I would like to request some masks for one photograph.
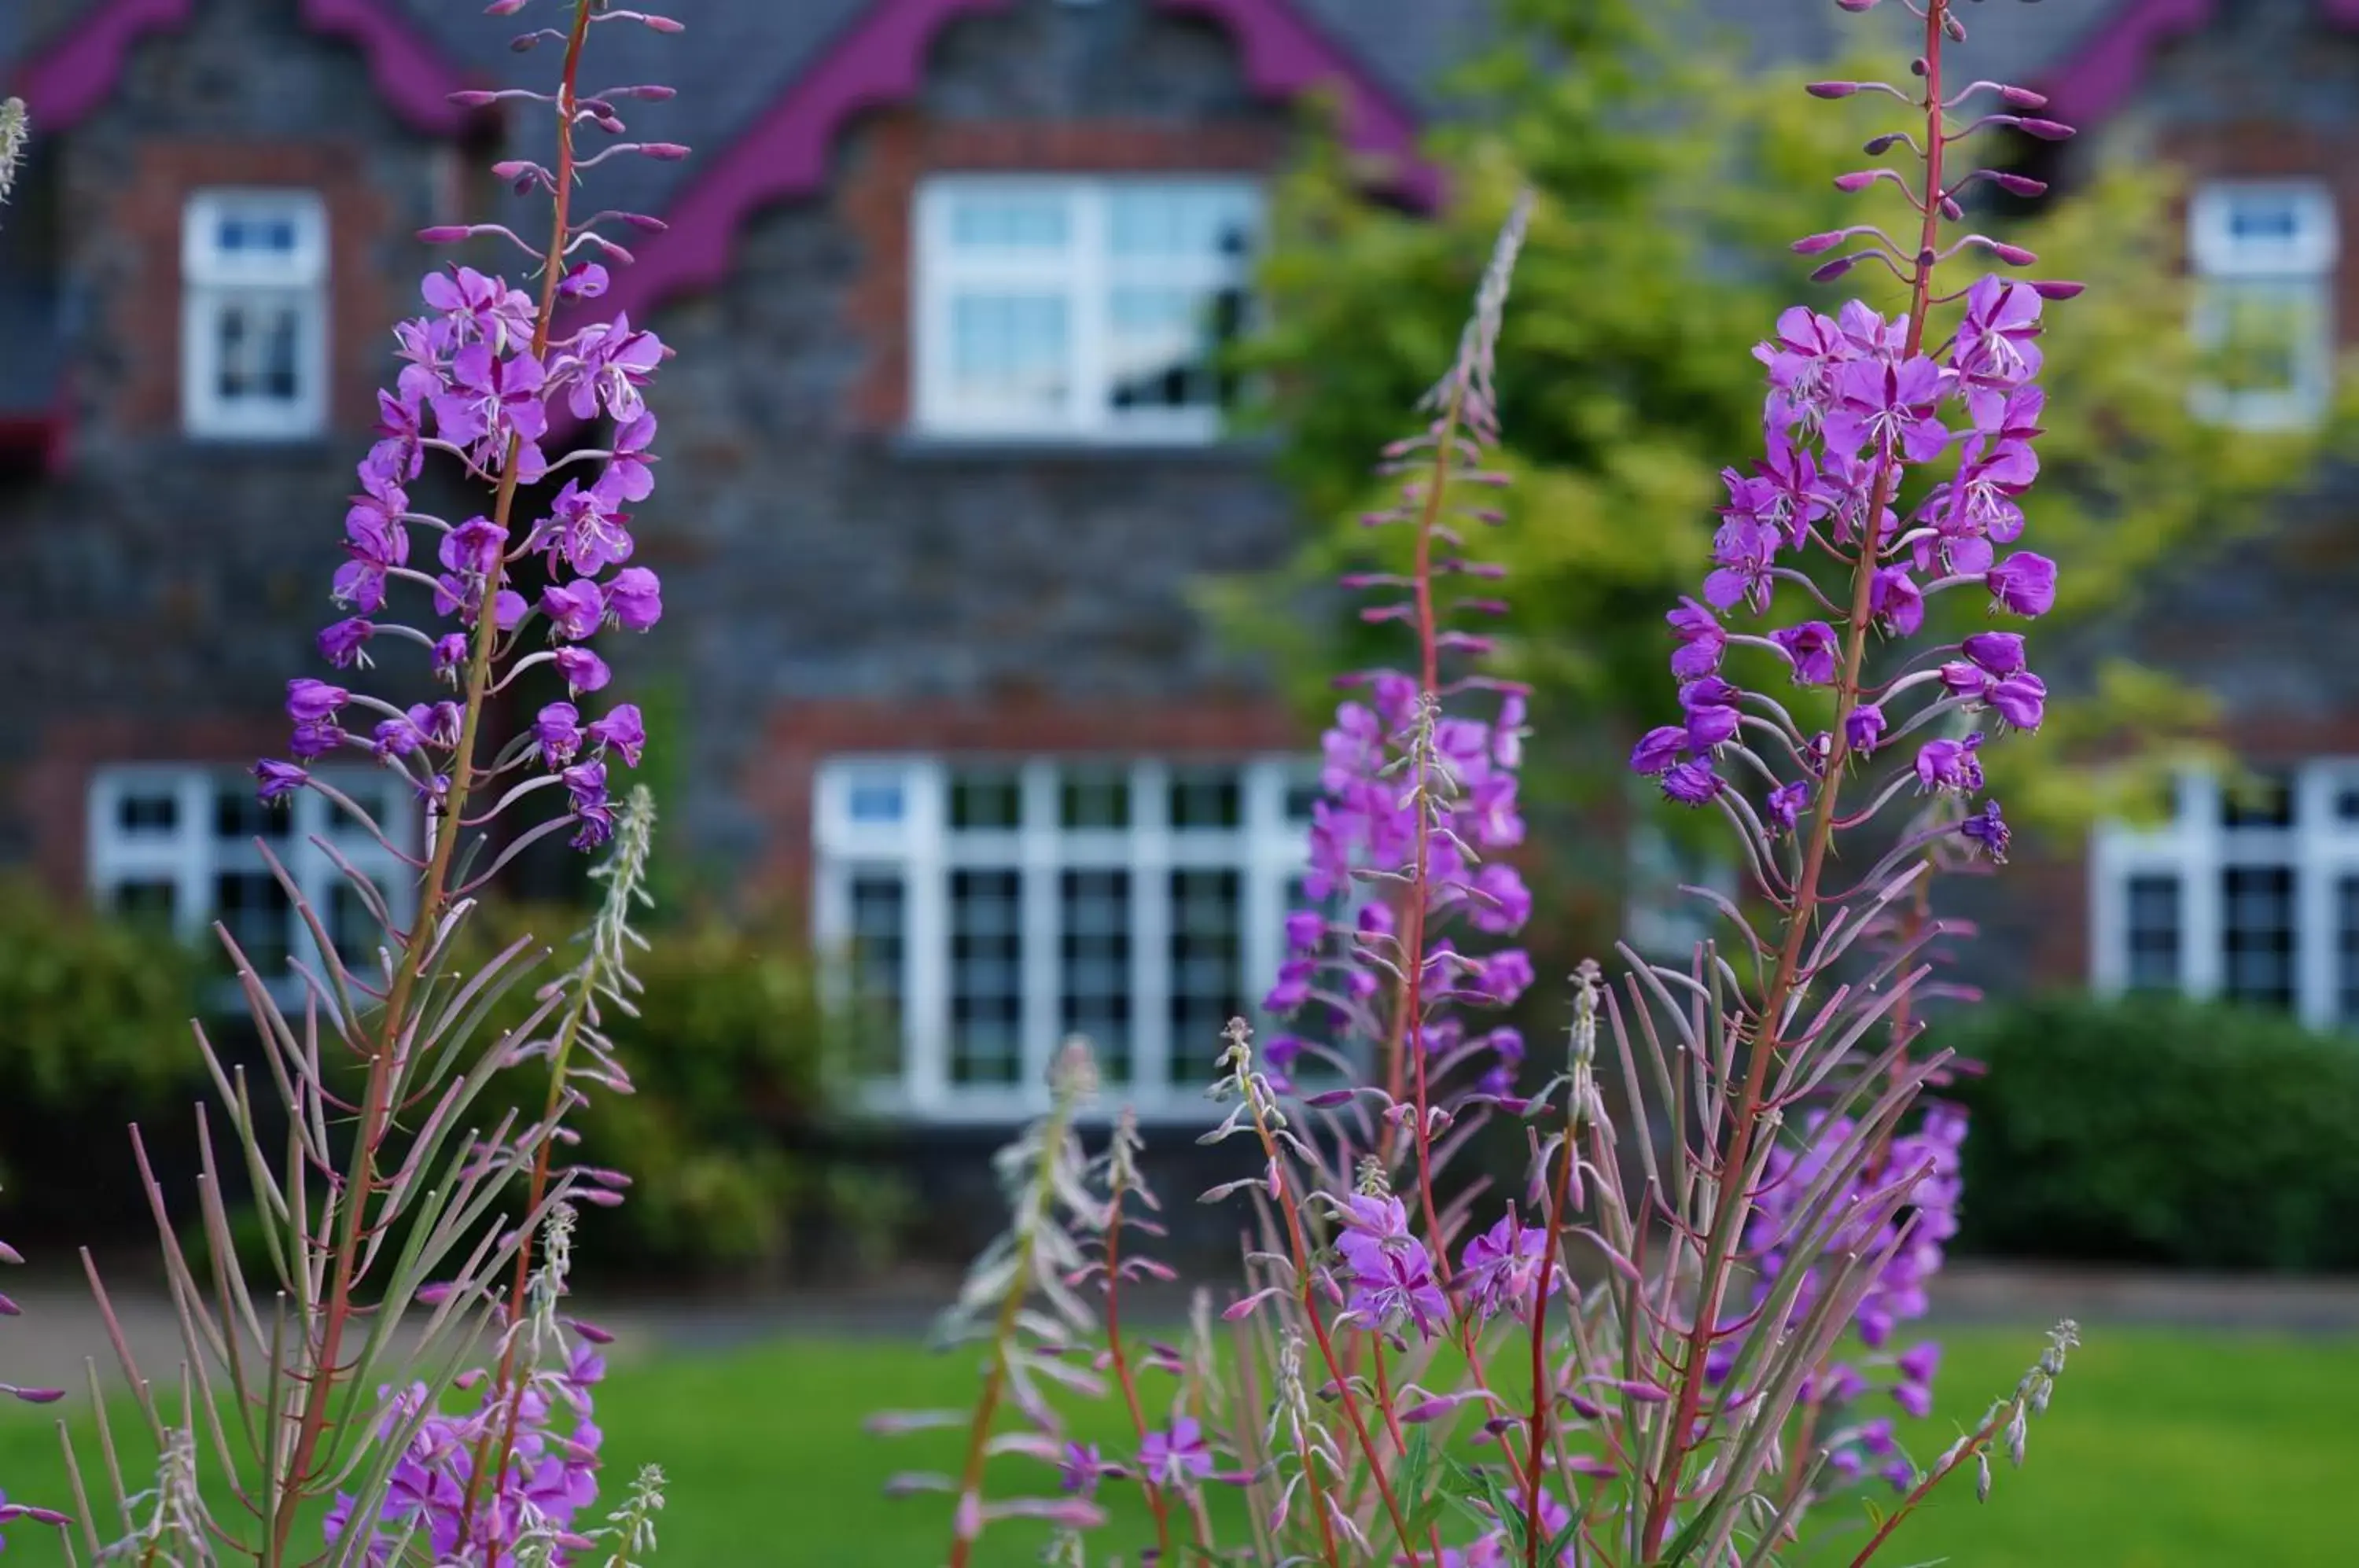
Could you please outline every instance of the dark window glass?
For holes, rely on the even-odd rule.
[[[1022,1062],[1023,978],[1021,874],[1013,870],[961,870],[950,874],[951,989],[950,1076],[955,1083],[1011,1084],[1018,1081]]]
[[[177,911],[178,884],[168,880],[134,880],[116,884],[112,890],[108,901],[114,914],[133,922],[168,928],[173,924]]]
[[[225,873],[215,877],[214,915],[224,926],[256,974],[266,981],[284,974],[290,953],[292,906],[282,885],[267,871]]]
[[[150,793],[125,794],[118,800],[116,817],[118,829],[126,833],[170,833],[178,826],[178,797],[172,792],[158,791]]]
[[[1022,817],[1022,794],[1019,777],[1011,770],[976,770],[961,772],[953,776],[951,787],[951,826],[956,830],[1006,830],[1020,827]]]
[[[1060,822],[1063,827],[1075,830],[1127,828],[1131,824],[1130,796],[1127,774],[1114,770],[1078,769],[1067,772],[1060,783]]]
[[[1223,1033],[1230,1020],[1243,1015],[1241,876],[1231,870],[1180,870],[1170,876],[1170,997],[1172,1077],[1175,1088],[1210,1080],[1225,1048]]]
[[[219,837],[242,842],[255,838],[282,839],[288,835],[291,813],[287,804],[266,805],[259,800],[250,781],[224,782],[216,789],[214,799],[214,831]]]
[[[2295,873],[2290,866],[2230,866],[2223,872],[2223,946],[2224,995],[2233,1000],[2289,1009],[2295,1003]]]
[[[1088,1037],[1102,1075],[1110,1083],[1128,1083],[1133,1078],[1131,884],[1129,873],[1118,870],[1067,870],[1060,878],[1060,1031]]]
[[[2289,778],[2279,773],[2262,773],[2252,779],[2228,781],[2223,788],[2223,825],[2232,828],[2289,828],[2295,822],[2295,797]]]
[[[1234,769],[1190,769],[1173,773],[1169,789],[1169,822],[1175,829],[1234,829],[1242,821],[1242,790],[1239,777]]]
[[[2179,877],[2168,876],[2133,877],[2129,881],[2129,984],[2134,990],[2176,991],[2180,985],[2179,953],[2181,920],[2179,906]]]
[[[905,882],[898,872],[875,871],[855,874],[851,884],[852,968],[854,996],[857,1055],[865,1071],[877,1076],[897,1075],[901,1065],[907,904]]]

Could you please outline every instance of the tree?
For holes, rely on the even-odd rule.
[[[1280,467],[1310,519],[1298,558],[1274,577],[1215,586],[1209,604],[1298,676],[1306,705],[1336,670],[1360,667],[1385,631],[1302,611],[1322,584],[1389,542],[1355,526],[1373,492],[1368,461],[1452,350],[1464,305],[1506,206],[1525,185],[1538,196],[1498,354],[1508,487],[1503,537],[1484,548],[1509,565],[1505,637],[1549,746],[1534,757],[1534,796],[1591,820],[1626,800],[1629,738],[1672,715],[1664,612],[1701,579],[1727,465],[1746,471],[1762,451],[1763,376],[1750,351],[1796,301],[1827,311],[1854,295],[1888,311],[1899,295],[1891,277],[1862,267],[1832,286],[1810,284],[1788,245],[1801,234],[1902,215],[1899,204],[1838,192],[1833,176],[1875,163],[1862,142],[1899,124],[1880,94],[1829,104],[1805,96],[1806,80],[1860,72],[1739,70],[1732,47],[1673,7],[1627,0],[1507,0],[1498,46],[1456,85],[1468,113],[1429,139],[1451,196],[1438,213],[1407,213],[1378,202],[1331,142],[1307,158],[1280,189],[1265,271],[1266,325],[1245,353],[1269,391],[1262,413],[1282,435]],[[2316,437],[2253,437],[2192,419],[2187,391],[2201,367],[2188,337],[2186,285],[2177,275],[2177,193],[2167,174],[2104,158],[2102,146],[2070,189],[2028,206],[1980,183],[1966,197],[1981,225],[2039,253],[2037,276],[2085,279],[2088,293],[2049,310],[2045,475],[2030,499],[2026,541],[2063,566],[2061,598],[2043,637],[2122,611],[2149,568],[2252,521],[2311,457]],[[2145,759],[2199,735],[2202,703],[2165,681],[2089,655],[2038,738],[2000,749],[2011,815],[2058,828],[2131,796],[2154,773],[2102,741],[2134,728]],[[1595,834],[1572,834],[1593,855],[1547,867],[1589,885],[1619,881]],[[1963,630],[1984,614],[1980,596],[1959,592],[1932,604]],[[2024,159],[2033,147],[1992,137],[1967,146],[1989,162]],[[1956,264],[1958,288],[1981,270],[1969,256]]]

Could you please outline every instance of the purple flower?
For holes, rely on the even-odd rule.
[[[1210,1476],[1213,1465],[1212,1452],[1203,1439],[1199,1422],[1191,1417],[1177,1416],[1169,1431],[1151,1431],[1142,1442],[1139,1455],[1140,1469],[1147,1478],[1160,1486],[1176,1487]]]
[[[1914,767],[1922,789],[1973,792],[1983,789],[1984,780],[1982,768],[1975,755],[1983,737],[1978,732],[1960,740],[1938,737],[1920,747]]]
[[[585,648],[570,646],[558,648],[553,657],[572,694],[601,690],[610,682],[612,673],[606,665],[595,653]]]
[[[1296,910],[1288,913],[1284,923],[1287,949],[1291,953],[1305,953],[1316,952],[1324,942],[1328,927],[1324,915],[1316,910]]]
[[[1069,1442],[1065,1444],[1060,1468],[1060,1489],[1067,1494],[1086,1497],[1093,1496],[1105,1468],[1098,1445]]]
[[[1870,607],[1878,623],[1890,634],[1905,637],[1915,635],[1922,626],[1925,611],[1922,592],[1904,566],[1879,567],[1870,583]]]
[[[463,714],[458,704],[448,700],[430,704],[413,704],[407,712],[408,720],[429,743],[446,748],[455,747],[461,736]]]
[[[1971,843],[1988,855],[1994,862],[2005,863],[2012,833],[2004,820],[1998,801],[1985,800],[1982,812],[1966,818],[1959,830]]]
[[[536,544],[544,542],[580,575],[590,576],[629,559],[634,544],[625,528],[628,517],[614,510],[612,502],[600,486],[583,490],[577,482],[569,480],[551,503],[551,516],[534,535]]]
[[[586,577],[565,586],[551,585],[544,589],[540,605],[551,623],[553,636],[579,641],[592,637],[602,622],[605,608],[600,586]]]
[[[1768,635],[1792,668],[1793,680],[1797,685],[1810,686],[1825,684],[1834,680],[1837,642],[1833,629],[1825,622],[1813,620],[1790,628],[1775,629]]]
[[[635,420],[647,411],[639,391],[666,354],[664,346],[652,332],[632,330],[626,314],[618,314],[612,323],[592,324],[578,336],[573,352],[563,363],[574,376],[568,397],[570,409],[578,419],[593,418],[601,406],[619,422]]]
[[[1679,763],[1661,773],[1661,786],[1667,798],[1688,806],[1700,806],[1712,800],[1722,787],[1722,781],[1708,765],[1701,762],[1690,761]]]
[[[1727,638],[1715,614],[1691,599],[1682,599],[1681,607],[1669,612],[1666,617],[1680,645],[1671,657],[1670,668],[1676,678],[1684,681],[1717,674]]]
[[[484,343],[473,343],[457,350],[452,358],[452,388],[431,398],[440,436],[455,444],[472,447],[475,463],[489,471],[505,463],[506,443],[514,437],[529,449],[547,430],[546,410],[539,397],[545,380],[544,367],[527,351],[502,357]]]
[[[1715,608],[1726,610],[1740,603],[1748,603],[1756,613],[1767,611],[1772,590],[1768,574],[1780,538],[1779,529],[1738,516],[1723,523],[1715,534],[1712,555],[1716,569],[1707,576],[1704,585],[1704,599]]]
[[[1280,964],[1277,980],[1263,1000],[1263,1010],[1274,1014],[1289,1014],[1300,1007],[1309,998],[1315,964],[1309,959],[1295,959]]]
[[[615,433],[612,457],[597,483],[597,489],[619,502],[636,503],[647,499],[653,488],[651,463],[656,460],[647,454],[657,432],[657,419],[650,411],[621,425]]]
[[[1423,1244],[1408,1234],[1405,1209],[1398,1199],[1354,1194],[1342,1216],[1344,1226],[1335,1244],[1344,1266],[1348,1308],[1364,1316],[1373,1327],[1392,1327],[1406,1319],[1430,1338],[1448,1317],[1449,1304],[1433,1278],[1431,1260]]]
[[[310,775],[305,768],[283,761],[265,759],[255,763],[251,769],[258,783],[257,795],[265,802],[276,801],[288,797],[308,781]]]
[[[2007,724],[2027,731],[2037,731],[2042,721],[2047,691],[2043,679],[2028,670],[2021,670],[1995,682],[1986,692],[1987,701]]]
[[[438,553],[442,565],[451,572],[478,577],[490,575],[501,570],[506,537],[506,528],[480,516],[457,527],[442,538]]]
[[[1930,1385],[1937,1371],[1941,1353],[1939,1342],[1926,1341],[1916,1345],[1897,1357],[1897,1366],[1904,1380],[1916,1384]]]
[[[1853,753],[1863,756],[1871,754],[1876,749],[1886,728],[1886,717],[1879,705],[1862,702],[1845,716],[1843,728],[1847,746]]]
[[[357,662],[365,665],[367,661],[363,648],[375,631],[373,624],[365,618],[351,617],[330,625],[318,634],[317,646],[320,653],[336,668],[347,668]]]
[[[1978,632],[1964,638],[1962,650],[1967,659],[1993,677],[2001,678],[2019,672],[2026,668],[2025,639],[2021,634],[2003,632]]]
[[[426,304],[445,318],[456,342],[475,342],[489,345],[489,350],[503,353],[530,342],[537,319],[536,306],[528,293],[508,287],[504,279],[487,277],[467,267],[453,267],[447,271],[429,274],[421,280],[420,294]]]
[[[1767,813],[1769,821],[1784,832],[1794,832],[1810,800],[1810,787],[1806,780],[1793,780],[1771,789],[1767,799]]]
[[[1909,1415],[1921,1419],[1930,1415],[1932,1408],[1931,1389],[1921,1383],[1903,1381],[1892,1388],[1892,1397]]]
[[[412,721],[406,717],[391,717],[381,721],[374,727],[372,750],[380,761],[388,763],[397,757],[407,757],[419,748],[425,738]]]
[[[1978,428],[1996,420],[2008,393],[2038,374],[2043,358],[2036,342],[2043,301],[2029,285],[1986,274],[1968,289],[1967,309],[1951,357],[1951,365],[1966,387],[1969,411]]]
[[[1470,1240],[1462,1252],[1463,1281],[1469,1293],[1471,1309],[1484,1321],[1503,1312],[1524,1312],[1537,1288],[1547,1241],[1546,1233],[1525,1228],[1512,1204],[1489,1231]],[[1555,1279],[1548,1281],[1549,1292],[1553,1294]]]
[[[2018,551],[2001,561],[1985,574],[1985,582],[1997,605],[2017,615],[2035,618],[2047,613],[2054,604],[2057,571],[2053,561],[2028,551]]]
[[[1938,675],[1945,690],[1952,695],[1980,701],[1992,686],[1992,677],[1976,665],[1963,660],[1944,661],[1939,668]]]
[[[296,678],[288,682],[285,709],[288,716],[299,724],[313,723],[327,719],[350,702],[351,694],[345,689],[308,678]]]
[[[570,762],[578,751],[582,740],[579,712],[571,702],[551,702],[540,709],[534,721],[533,730],[545,764],[552,768]]]
[[[560,776],[570,795],[572,813],[582,823],[571,842],[578,848],[591,848],[608,840],[613,831],[613,816],[608,802],[605,768],[602,761],[592,760],[564,768]]]
[[[1684,729],[1675,726],[1658,726],[1644,735],[1633,749],[1630,763],[1633,771],[1647,776],[1660,776],[1674,764],[1687,746],[1687,735]]]
[[[605,716],[589,725],[586,732],[590,738],[620,754],[625,765],[635,768],[640,764],[647,737],[640,710],[636,704],[619,704]]]
[[[1835,377],[1836,399],[1825,417],[1824,434],[1830,450],[1856,453],[1865,445],[1880,453],[1897,446],[1909,463],[1927,463],[1941,454],[1950,433],[1935,415],[1945,380],[1941,367],[1922,355],[1897,364],[1867,360],[1843,365]]]
[[[1475,989],[1478,996],[1498,1007],[1508,1007],[1533,982],[1536,976],[1527,954],[1520,949],[1503,949],[1484,956],[1475,981]]]
[[[1532,898],[1514,867],[1500,862],[1482,866],[1472,881],[1474,894],[1468,920],[1478,930],[1499,934],[1510,933],[1521,928],[1530,916]]]
[[[435,641],[431,655],[431,669],[435,678],[455,684],[459,680],[472,655],[469,640],[462,633],[452,632]]]

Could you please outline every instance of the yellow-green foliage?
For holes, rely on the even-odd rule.
[[[1808,285],[1786,244],[1806,232],[1910,216],[1888,185],[1861,198],[1835,192],[1832,175],[1867,164],[1860,143],[1896,124],[1899,106],[1874,94],[1827,103],[1799,91],[1812,76],[1906,76],[1901,55],[1748,76],[1697,43],[1699,25],[1632,0],[1516,0],[1514,42],[1465,74],[1471,113],[1430,141],[1453,198],[1439,215],[1408,215],[1367,201],[1332,148],[1308,158],[1281,189],[1266,267],[1267,328],[1247,354],[1264,371],[1287,474],[1314,522],[1292,567],[1270,579],[1213,585],[1204,599],[1244,639],[1259,641],[1299,675],[1305,706],[1329,700],[1328,672],[1399,655],[1397,628],[1361,629],[1338,616],[1304,634],[1281,609],[1391,542],[1354,526],[1371,498],[1370,456],[1408,425],[1414,398],[1448,362],[1493,234],[1519,186],[1539,194],[1498,352],[1510,521],[1478,547],[1510,568],[1507,661],[1538,686],[1534,716],[1556,743],[1535,756],[1538,791],[1582,801],[1624,787],[1619,760],[1631,735],[1671,713],[1663,613],[1701,581],[1723,468],[1761,455],[1762,372],[1749,352],[1796,301],[1830,310],[1850,293],[1892,310],[1897,285],[1878,268],[1860,267],[1833,286]],[[2082,181],[2020,221],[1977,212],[1973,223],[2041,252],[2038,275],[2086,279],[2087,294],[2049,309],[2045,475],[2027,503],[2027,543],[2061,564],[2060,603],[2037,640],[2053,650],[2073,628],[2126,610],[2153,568],[2254,525],[2267,497],[2303,475],[2318,440],[2229,432],[2190,417],[2187,393],[2194,373],[2170,175],[2096,158]],[[2122,758],[2125,740],[2152,757],[2194,739],[2205,710],[2147,676],[2119,668],[2051,705],[2051,734],[1989,754],[2012,816],[2061,825],[2150,786],[2152,773]],[[1980,621],[1984,598],[1963,591],[1933,601],[1934,631]],[[1982,269],[1971,254],[1950,268],[1959,289]],[[1986,137],[1969,146],[1992,158],[2013,150]],[[2060,769],[2066,758],[2104,764],[2078,776]]]

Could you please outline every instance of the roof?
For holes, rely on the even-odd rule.
[[[626,24],[600,33],[599,79],[694,84],[669,103],[634,106],[634,127],[697,150],[683,163],[629,158],[602,169],[599,203],[664,215],[672,231],[636,245],[640,264],[619,274],[611,304],[642,313],[662,297],[719,278],[739,222],[759,204],[818,189],[836,132],[856,112],[912,94],[934,36],[960,16],[1006,9],[1011,0],[699,0],[682,34],[661,36]],[[1145,0],[1163,11],[1206,16],[1235,36],[1252,84],[1273,98],[1343,80],[1347,135],[1364,150],[1388,155],[1407,194],[1431,195],[1433,175],[1414,160],[1416,125],[1435,107],[1445,73],[1480,46],[1498,0]],[[2156,48],[2208,22],[2228,0],[1973,0],[1962,12],[1973,37],[1966,62],[1975,75],[2044,85],[2066,120],[2099,118],[2135,85]],[[493,18],[453,0],[295,0],[304,25],[362,48],[387,105],[419,129],[447,132],[466,121],[446,96],[461,85],[542,84],[546,61],[509,48],[520,19]],[[184,25],[201,0],[0,0],[0,83],[26,92],[39,124],[65,127],[103,103],[132,47]],[[1881,32],[1899,49],[1913,21],[1898,4],[1853,16],[1826,0],[1689,0],[1679,27],[1736,37],[1762,60],[1825,58]],[[2359,0],[2310,0],[2329,20],[2359,27]]]

